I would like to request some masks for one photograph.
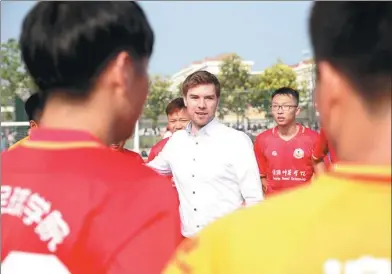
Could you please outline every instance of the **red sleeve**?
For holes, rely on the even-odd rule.
[[[254,143],[254,151],[259,169],[260,175],[262,177],[266,177],[267,175],[268,170],[267,169],[268,165],[267,164],[267,159],[265,158],[264,151],[264,139],[262,134],[260,134],[256,139]]]
[[[148,158],[147,162],[149,162],[151,161],[161,152],[168,141],[169,140],[169,136],[168,138],[163,139],[157,143],[151,148]]]
[[[313,152],[313,159],[318,161],[323,159],[326,155],[328,152],[328,143],[326,137],[326,136],[323,130],[321,130],[316,141]]]
[[[159,152],[157,148],[157,144],[155,144],[151,149],[149,155],[148,154],[148,158],[147,162],[149,162],[153,160],[158,154]]]

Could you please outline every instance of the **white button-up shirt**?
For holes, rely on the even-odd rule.
[[[253,149],[253,145],[249,137],[244,133],[228,127],[214,119],[199,131],[195,136],[191,135],[191,124],[184,130],[178,131],[173,134],[163,149],[154,160],[147,164],[162,175],[172,175],[179,195],[180,205],[180,214],[182,222],[182,236],[189,237],[195,235],[201,229],[215,220],[241,207],[244,201],[247,206],[257,203],[263,199],[262,188],[257,164]]]

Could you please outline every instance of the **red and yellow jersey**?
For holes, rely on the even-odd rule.
[[[1,266],[5,273],[92,273],[96,274],[119,273],[159,273],[181,240],[180,223],[177,200],[167,179],[158,175],[153,171],[128,155],[121,153],[114,153],[93,136],[85,132],[64,130],[55,130],[39,128],[31,131],[30,140],[23,142],[18,149],[2,153],[1,196],[1,227],[2,239]]]
[[[291,274],[376,273],[390,273],[391,260],[391,167],[342,166],[338,166],[330,173],[321,175],[317,179],[318,183],[273,197],[259,205],[239,211],[217,221],[207,228],[196,238],[183,242],[164,273],[169,274],[191,273],[196,274]]]
[[[299,124],[299,128],[298,132],[291,140],[285,140],[280,137],[278,133],[277,127],[265,131],[256,137],[254,144],[254,149],[261,176],[266,178],[267,184],[266,195],[276,194],[276,193],[302,185],[311,181],[314,171],[313,167],[312,154],[318,137],[318,133]]]
[[[29,136],[26,136],[26,137],[20,140],[8,148],[8,150],[12,150],[18,147],[26,141],[29,140]]]
[[[329,162],[332,163],[336,163],[337,161],[336,153],[335,152],[328,142],[327,138],[323,129],[321,129],[320,132],[319,137],[316,143],[314,151],[312,156],[314,160],[319,161],[325,158],[328,154],[329,152]]]

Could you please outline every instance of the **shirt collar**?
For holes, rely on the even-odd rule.
[[[302,134],[304,133],[306,128],[301,124],[299,123],[295,124],[299,126],[299,130],[297,134],[297,135]],[[272,130],[272,134],[275,135],[279,134],[278,133],[278,126],[275,126]]]
[[[198,131],[197,135],[211,135],[214,130],[219,123],[219,121],[215,118],[214,118],[203,127]],[[192,126],[192,122],[189,122],[185,129],[188,134],[191,135]]]
[[[75,130],[57,129],[51,129],[45,128],[39,127],[41,128],[32,129],[30,133],[30,138],[21,145],[32,148],[51,149],[57,149],[99,147],[105,147],[100,140],[91,134],[87,132]]]
[[[332,170],[329,174],[333,176],[362,181],[370,181],[387,183],[391,183],[391,166],[381,166],[363,165],[349,164],[341,162],[333,165]]]

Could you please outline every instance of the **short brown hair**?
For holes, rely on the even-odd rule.
[[[182,85],[182,93],[185,97],[186,96],[189,89],[196,87],[200,85],[206,85],[213,84],[215,88],[216,95],[219,99],[221,90],[220,82],[214,74],[204,70],[200,70],[193,73],[188,76],[185,80]]]
[[[175,112],[183,109],[186,108],[184,101],[182,97],[180,97],[173,100],[167,105],[166,110],[166,114],[167,116]]]

